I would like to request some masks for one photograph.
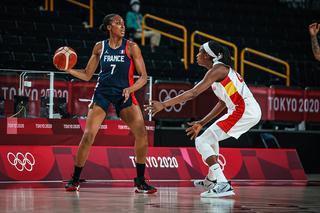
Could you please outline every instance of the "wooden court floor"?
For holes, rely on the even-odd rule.
[[[320,212],[320,186],[235,186],[236,196],[227,198],[200,198],[199,194],[204,190],[193,187],[159,187],[157,193],[152,195],[135,194],[132,187],[100,187],[98,185],[94,187],[82,187],[79,192],[65,192],[63,188],[59,187],[30,187],[24,186],[23,188],[15,187],[11,188],[0,186],[0,213],[27,212],[37,212],[41,213],[52,212],[62,213],[67,212],[79,212],[83,213],[104,212],[112,212],[116,213],[127,212],[150,212],[154,213],[163,212],[260,212]]]

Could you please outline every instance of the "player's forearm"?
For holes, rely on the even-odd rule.
[[[314,56],[317,60],[320,60],[320,49],[318,41],[317,36],[311,36],[311,43],[312,49]]]
[[[88,72],[84,69],[70,69],[66,71],[68,72],[68,73],[75,77],[85,81],[89,81],[91,79],[92,75],[88,74]]]
[[[219,115],[226,107],[224,102],[220,101],[216,104],[216,105],[204,118],[199,121],[199,123],[203,126],[204,126],[208,123],[213,119]]]
[[[147,82],[147,75],[144,75],[140,76],[138,80],[130,87],[130,92],[134,92],[138,90],[144,86]]]
[[[168,107],[184,102],[192,99],[196,97],[197,95],[193,90],[189,90],[177,96],[166,101],[162,103],[165,108]]]

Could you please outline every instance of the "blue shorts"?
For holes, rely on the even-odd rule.
[[[94,95],[90,104],[89,107],[92,108],[94,104],[98,104],[96,105],[100,106],[107,114],[110,103],[113,104],[116,110],[117,115],[120,116],[120,111],[125,108],[130,107],[133,103],[136,104],[135,102],[136,100],[134,96],[134,94],[131,94],[129,98],[125,103],[124,100],[124,96],[121,95],[123,94],[114,95],[116,94],[106,94],[102,92],[96,91],[95,91]]]

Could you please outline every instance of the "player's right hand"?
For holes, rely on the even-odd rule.
[[[161,102],[157,101],[151,101],[148,105],[144,105],[144,110],[148,112],[149,114],[151,113],[153,117],[156,113],[157,113],[164,109],[164,105]]]
[[[311,36],[316,36],[320,29],[320,24],[316,23],[313,23],[309,25],[309,32]]]
[[[190,140],[191,139],[192,140],[196,138],[201,130],[203,126],[201,125],[199,121],[195,121],[193,122],[188,122],[187,124],[192,127],[190,127],[186,129],[187,135],[187,136],[191,136]]]
[[[59,70],[59,71],[63,71],[69,73],[69,70],[67,69],[60,68],[55,64],[54,63],[55,68]]]

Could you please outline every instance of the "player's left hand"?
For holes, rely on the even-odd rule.
[[[144,110],[148,112],[150,114],[151,112],[152,116],[153,116],[160,111],[164,109],[164,105],[161,102],[157,101],[151,101],[148,105],[144,105]]]
[[[192,140],[196,138],[201,130],[203,126],[199,123],[201,122],[195,121],[190,123],[188,122],[187,124],[192,127],[190,127],[185,130],[187,132],[187,136],[191,136],[190,140],[191,139]]]
[[[122,103],[124,103],[129,99],[130,95],[130,93],[131,93],[129,88],[125,88],[124,90],[123,88],[122,96],[124,96],[124,102]]]

